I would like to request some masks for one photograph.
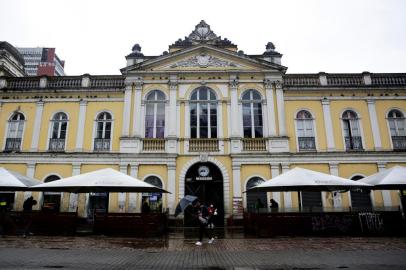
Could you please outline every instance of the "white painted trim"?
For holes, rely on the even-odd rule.
[[[332,125],[333,120],[331,116],[330,105],[330,100],[325,99],[321,99],[323,114],[325,130],[327,146],[327,151],[334,151],[336,150],[334,134],[333,129],[333,123]]]
[[[92,146],[92,150],[95,151],[95,145],[94,140],[96,139],[97,133],[97,119],[100,114],[105,112],[110,114],[111,116],[111,123],[110,142],[110,148],[109,150],[111,153],[112,149],[113,140],[114,132],[114,127],[115,119],[114,115],[112,111],[107,109],[103,109],[96,112],[93,118],[93,123],[92,140],[91,144]]]
[[[312,117],[312,118],[309,119],[312,120],[312,124],[313,134],[315,141],[315,151],[319,151],[318,140],[316,125],[316,118],[313,116],[315,115],[312,110],[305,108],[301,108],[297,110],[296,109],[294,116],[295,135],[296,145],[296,150],[297,152],[301,152],[299,148],[297,123],[298,120],[302,120],[303,119],[298,119],[297,116],[298,112],[302,111],[306,111],[310,113]],[[305,150],[304,152],[306,152]]]
[[[133,112],[133,130],[132,135],[136,137],[142,137],[143,131],[142,133],[143,129],[142,125],[144,122],[143,120],[145,116],[143,115],[142,100],[142,92],[143,88],[142,86],[140,87],[136,87],[133,99],[133,107],[134,105]]]
[[[130,131],[131,111],[131,103],[132,91],[132,87],[130,86],[126,86],[124,97],[123,120],[122,118],[122,123],[123,121],[122,130],[122,135],[123,137],[127,137],[130,135]]]
[[[64,150],[66,153],[67,141],[68,141],[70,117],[68,113],[66,111],[62,110],[58,110],[52,114],[49,120],[48,131],[48,135],[46,143],[46,147],[45,151],[50,151],[49,146],[49,142],[52,136],[52,132],[54,123],[53,119],[57,113],[64,113],[67,117],[67,123],[65,141]]]
[[[9,125],[11,117],[14,116],[15,113],[21,113],[24,117],[23,123],[24,122],[22,134],[20,148],[20,149],[18,150],[23,151],[23,147],[25,131],[28,120],[25,114],[21,111],[11,111],[8,115],[8,119],[6,123],[6,127],[3,140],[3,151],[5,150],[6,144],[7,135],[9,130]]]
[[[390,137],[389,143],[390,141],[390,146],[391,150],[394,150],[393,141],[392,142],[392,137],[390,129],[389,120],[389,115],[390,111],[395,110],[401,111],[400,112],[404,115],[402,116],[406,117],[406,111],[398,107],[392,107],[387,110],[386,109],[385,116],[386,124],[388,135],[389,139]],[[406,122],[405,125],[406,127]]]
[[[369,117],[370,122],[372,131],[372,135],[374,144],[374,148],[375,150],[379,150],[382,148],[382,144],[381,139],[380,132],[377,115],[375,103],[375,100],[367,100],[367,102]]]
[[[277,85],[275,90],[276,92],[277,106],[278,114],[279,134],[281,136],[286,136],[286,118],[285,114],[284,97],[283,89],[281,87],[277,87]]]
[[[42,124],[42,118],[44,106],[45,105],[43,101],[38,101],[36,104],[36,112],[34,122],[33,133],[32,138],[31,147],[30,151],[38,151],[38,148],[40,136],[40,132]]]
[[[242,116],[239,115],[241,111],[239,107],[241,106],[238,101],[238,86],[236,87],[231,87],[230,85],[230,108],[232,117],[229,120],[231,124],[230,137],[241,137],[241,124],[240,126]]]
[[[383,199],[383,203],[384,207],[391,207],[393,206],[391,196],[391,191],[389,190],[381,190]],[[379,163],[377,164],[378,170],[378,172],[381,172],[386,170],[387,169],[386,166],[388,164],[384,163]]]
[[[264,181],[263,182],[267,181],[266,178],[260,175],[255,175],[257,174],[250,176],[244,180],[244,192],[246,193],[242,193],[243,197],[243,206],[245,210],[247,207],[247,195],[246,191],[247,191],[246,187],[249,180],[256,177],[260,178]],[[269,196],[269,192],[264,191],[265,194],[266,192],[267,198],[267,202],[266,200],[265,204],[267,207],[268,210],[269,206],[269,200],[270,200]]]
[[[341,127],[341,132],[343,144],[343,151],[347,151],[345,142],[345,138],[343,120],[343,113],[347,111],[351,111],[355,112],[357,116],[356,120],[358,120],[358,124],[360,131],[361,140],[362,144],[362,149],[360,149],[361,151],[364,150],[370,150],[366,148],[366,145],[364,137],[364,130],[363,128],[361,115],[358,110],[355,109],[351,107],[348,107],[341,110],[339,116]]]
[[[87,109],[87,102],[83,101],[82,100],[79,104],[79,111],[77,128],[76,143],[75,147],[75,151],[79,151],[77,152],[83,151],[83,147],[85,130],[86,115]]]
[[[214,164],[219,168],[222,173],[223,177],[223,192],[225,217],[227,217],[232,214],[232,211],[230,211],[230,180],[229,175],[226,168],[221,162],[216,159],[212,157],[208,157],[208,162],[210,162]],[[179,194],[179,198],[183,198],[184,197],[185,185],[185,178],[186,174],[190,167],[196,163],[200,162],[200,159],[201,158],[197,157],[190,160],[185,164],[180,172],[179,177]]]

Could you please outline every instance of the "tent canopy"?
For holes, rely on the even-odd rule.
[[[147,192],[168,193],[170,192],[142,181],[110,168],[107,168],[62,179],[34,186],[30,188],[30,190],[45,191],[68,192],[78,193],[101,192]]]
[[[357,181],[350,180],[336,176],[314,171],[297,167],[293,169],[252,188],[246,191],[302,191],[306,190],[313,191],[325,191],[344,190],[352,188],[370,188],[370,185]]]
[[[35,185],[42,183],[41,182],[35,179],[25,176],[13,171],[0,167],[0,191],[22,191],[27,190],[28,187]]]
[[[406,189],[406,167],[399,166],[395,166],[391,168],[359,180],[358,181],[372,185],[374,189],[382,189],[389,190],[393,189],[397,190],[402,189]]]

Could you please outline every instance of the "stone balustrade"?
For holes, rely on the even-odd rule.
[[[242,139],[243,145],[243,151],[255,151],[253,152],[262,151],[266,151],[266,139],[264,138],[244,138]]]
[[[165,150],[165,141],[164,139],[154,138],[146,138],[144,139],[143,140],[143,151],[146,152],[164,152]]]
[[[201,138],[197,139],[190,139],[189,142],[189,152],[218,152],[219,150],[219,140],[215,138]]]

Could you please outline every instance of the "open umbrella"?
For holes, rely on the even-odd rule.
[[[78,193],[101,192],[146,192],[169,193],[169,192],[165,190],[142,181],[110,168],[107,168],[62,179],[34,186],[30,188],[30,190],[43,191],[67,192]]]
[[[180,200],[175,210],[174,216],[176,217],[177,216],[182,212],[190,205],[195,201],[199,198],[198,197],[190,195],[186,195],[185,197]]]
[[[40,184],[41,182],[33,178],[28,177],[20,174],[16,172],[0,167],[0,191],[24,191],[28,189],[28,187]]]
[[[246,191],[318,191],[323,191],[346,190],[353,188],[370,188],[370,185],[359,181],[350,180],[336,176],[314,171],[297,167],[291,170],[254,187]]]
[[[372,189],[395,190],[406,189],[406,167],[396,166],[391,168],[359,180],[356,182],[361,182],[369,184],[373,186]]]

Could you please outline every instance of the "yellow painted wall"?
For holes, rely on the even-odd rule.
[[[163,186],[164,189],[168,189],[168,181],[167,170],[168,172],[167,166],[163,165],[139,165],[138,172],[138,179],[145,181],[145,179],[149,176],[153,175],[159,177],[162,182]],[[163,194],[162,201],[162,205],[164,208],[167,207],[167,194]]]
[[[95,134],[95,120],[98,114],[103,111],[111,112],[113,118],[112,137],[112,151],[118,152],[120,147],[119,144],[119,139],[121,136],[122,128],[123,106],[124,106],[123,102],[88,102],[87,107],[86,113],[85,128],[83,146],[85,151],[93,151],[93,141]]]
[[[319,151],[326,151],[327,149],[326,137],[323,112],[322,106],[320,101],[305,101],[307,102],[299,101],[285,101],[286,123],[286,129],[288,137],[290,137],[289,144],[291,152],[297,152],[297,134],[295,126],[295,122],[296,114],[301,110],[306,110],[310,112],[315,120],[314,123],[314,128],[316,132],[316,142]]]
[[[36,107],[36,103],[21,103],[18,102],[14,103],[3,103],[0,116],[0,136],[1,150],[3,150],[5,146],[5,136],[7,136],[7,126],[8,121],[15,111],[22,113],[25,117],[24,131],[22,145],[22,151],[28,151],[31,147],[33,130],[33,126],[35,117]]]
[[[387,116],[390,110],[393,109],[400,109],[405,115],[406,111],[406,101],[404,100],[399,100],[393,99],[395,100],[377,100],[375,105],[377,114],[378,121],[382,143],[382,145],[383,149],[387,150],[392,149],[391,142],[390,131],[388,125]]]
[[[333,100],[330,104],[331,115],[333,124],[333,129],[335,140],[336,149],[344,151],[345,150],[343,138],[342,119],[341,121],[342,113],[347,109],[352,109],[357,113],[360,118],[360,126],[363,130],[363,148],[366,150],[374,150],[374,146],[371,126],[370,122],[368,109],[366,101],[362,100]]]
[[[26,171],[27,167],[26,164],[10,164],[6,163],[4,164],[0,164],[0,167],[4,167],[6,169],[14,171],[19,173],[23,175],[26,175]],[[15,210],[21,211],[22,209],[23,204],[24,192],[15,192],[17,193],[17,197],[15,198],[14,207]]]
[[[51,120],[55,113],[59,112],[63,112],[67,114],[69,120],[67,134],[66,151],[74,151],[76,143],[76,137],[78,125],[79,107],[79,102],[59,102],[51,103],[45,102],[42,117],[42,121],[40,130],[39,147],[38,145],[40,151],[46,151],[48,150],[47,146],[51,133],[52,124]],[[32,119],[32,123],[34,123],[34,119]]]

